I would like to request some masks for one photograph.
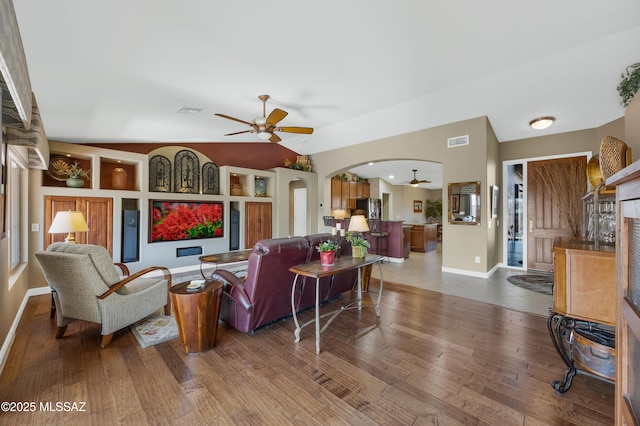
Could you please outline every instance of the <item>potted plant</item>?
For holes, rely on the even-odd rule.
[[[321,264],[324,266],[332,266],[335,254],[338,250],[340,248],[339,244],[331,240],[326,241],[321,243],[317,246],[317,250],[319,251],[321,260]]]
[[[442,200],[425,200],[425,208],[424,212],[428,222],[433,223],[435,222],[438,223],[441,221],[442,213]]]
[[[80,187],[84,186],[84,182],[82,178],[89,178],[90,170],[85,170],[80,167],[80,163],[77,161],[70,165],[65,162],[64,160],[60,159],[53,163],[52,166],[53,170],[56,175],[67,177],[66,182],[67,186],[72,187]]]
[[[352,250],[352,258],[363,258],[367,255],[367,250],[370,246],[370,244],[364,237],[364,236],[358,233],[350,233],[347,237],[347,241],[351,244]]]
[[[616,87],[622,99],[621,104],[626,108],[640,88],[640,63],[636,63],[626,67],[626,71],[621,74],[622,82]]]

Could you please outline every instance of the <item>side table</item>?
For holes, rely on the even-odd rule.
[[[188,282],[182,283],[171,287],[170,294],[180,338],[185,353],[198,353],[213,348],[216,343],[219,317],[223,287],[223,283],[218,280],[206,280],[203,286],[194,290],[187,290]]]

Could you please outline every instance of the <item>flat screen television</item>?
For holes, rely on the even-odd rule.
[[[149,242],[174,241],[223,237],[223,202],[198,202],[182,201],[150,200],[150,222],[151,226],[149,238]]]

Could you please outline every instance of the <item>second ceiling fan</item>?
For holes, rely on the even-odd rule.
[[[305,134],[313,134],[313,128],[305,127],[277,127],[276,125],[289,114],[286,111],[276,108],[266,117],[266,102],[269,98],[269,95],[261,95],[257,97],[263,102],[263,113],[262,117],[258,117],[251,122],[232,117],[224,114],[217,113],[214,115],[224,118],[246,124],[252,129],[226,134],[224,136],[229,136],[247,133],[256,133],[260,139],[267,139],[274,143],[280,142],[281,138],[273,132],[281,132]]]
[[[415,187],[416,187],[421,183],[431,183],[431,181],[429,180],[417,180],[416,175],[417,169],[412,169],[414,177],[413,178],[411,181],[409,181],[410,186]]]

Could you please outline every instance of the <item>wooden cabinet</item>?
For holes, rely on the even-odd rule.
[[[640,162],[636,162],[609,178],[605,183],[616,186],[617,222],[617,235],[616,274],[617,288],[616,301],[618,307],[616,333],[616,396],[615,401],[616,425],[629,425],[640,424],[640,401],[640,266],[637,262],[640,249]]]
[[[113,198],[54,196],[45,196],[45,234],[44,248],[48,247],[51,243],[64,241],[66,235],[62,234],[50,234],[46,232],[49,228],[55,216],[58,211],[82,211],[88,226],[89,231],[77,233],[76,238],[77,243],[82,244],[93,244],[105,247],[110,254],[113,255]]]
[[[437,242],[437,223],[432,225],[412,225],[410,233],[411,237],[411,250],[418,252],[426,252],[435,250]]]
[[[345,180],[337,179],[331,179],[331,209],[338,210],[342,210],[355,209],[355,198],[352,199],[350,196],[350,182]]]
[[[616,322],[615,248],[608,246],[602,246],[596,251],[594,244],[587,244],[573,243],[566,239],[561,238],[555,240],[553,248],[554,270],[553,311],[575,319],[614,326]]]
[[[272,237],[272,204],[263,202],[247,202],[245,205],[245,248],[252,248],[258,241]]]

